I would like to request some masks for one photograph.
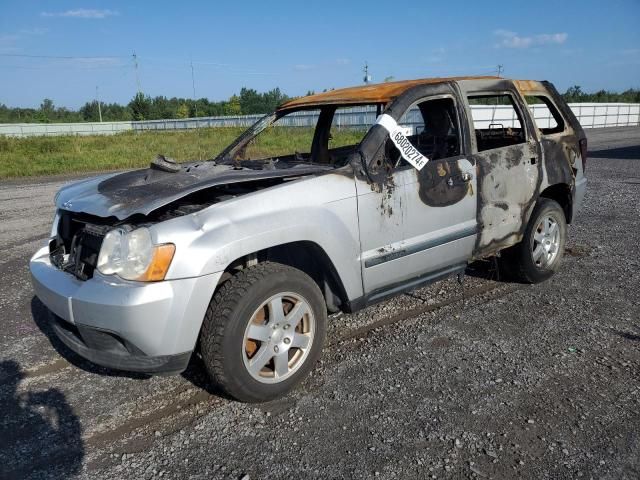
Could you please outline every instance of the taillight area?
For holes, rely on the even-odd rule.
[[[579,140],[579,144],[581,155],[582,160],[583,174],[585,173],[586,167],[588,148],[587,150],[587,138],[583,138]]]

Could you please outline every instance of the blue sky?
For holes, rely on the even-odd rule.
[[[503,64],[505,77],[552,80],[561,91],[576,83],[586,90],[640,88],[640,0],[506,2],[405,0],[401,2],[345,1],[246,1],[224,2],[200,1],[3,1],[0,5],[0,102],[12,106],[37,106],[45,96],[58,105],[76,108],[96,96],[96,86],[103,101],[126,103],[137,91],[132,52],[138,55],[140,85],[145,94],[189,97],[193,96],[190,61],[194,64],[196,96],[224,100],[244,86],[263,91],[277,86],[290,95],[362,83],[364,61],[368,62],[374,81],[423,77],[494,73],[498,64]]]

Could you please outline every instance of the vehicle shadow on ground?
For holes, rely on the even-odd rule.
[[[504,283],[518,283],[525,284],[527,283],[515,277],[504,269],[500,267],[497,257],[492,257],[482,260],[477,260],[468,265],[463,274],[468,276],[486,280]],[[591,254],[592,248],[587,245],[577,245],[573,244],[565,246],[565,257],[583,257]]]
[[[639,333],[634,333],[632,332],[613,329],[612,328],[613,333],[619,336],[628,340],[640,342],[640,326],[634,326],[634,329]]]
[[[606,149],[597,150],[588,152],[588,158],[599,158],[616,159],[631,160],[640,159],[640,145],[636,145],[630,146],[616,148]]]
[[[229,400],[233,400],[229,396],[218,387],[210,378],[206,370],[204,363],[201,358],[196,352],[192,356],[187,369],[182,374],[182,376],[196,387],[203,390],[212,395]]]
[[[85,454],[81,423],[66,400],[65,395],[56,388],[40,391],[18,392],[18,388],[25,375],[18,362],[11,360],[0,362],[0,439],[0,478],[24,478],[37,471],[44,470],[53,478],[68,478],[80,472]]]
[[[514,281],[510,279],[499,269],[496,257],[492,257],[485,260],[477,260],[468,265],[464,272],[465,275],[485,280],[508,283],[512,283]]]
[[[31,301],[31,311],[33,320],[40,330],[48,339],[52,346],[60,356],[76,367],[88,372],[108,376],[116,376],[137,379],[147,379],[152,376],[133,372],[118,371],[96,365],[84,359],[67,347],[56,335],[51,326],[51,315],[53,315],[41,301],[35,295]]]

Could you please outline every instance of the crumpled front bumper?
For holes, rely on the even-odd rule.
[[[179,354],[159,356],[148,356],[137,349],[134,345],[111,332],[83,326],[77,327],[54,315],[52,319],[52,327],[58,338],[69,348],[82,357],[96,364],[114,369],[153,374],[167,375],[180,373],[185,370],[189,362],[192,352],[190,351]]]
[[[96,271],[90,280],[82,281],[71,274],[58,269],[50,262],[48,248],[44,247],[33,256],[30,263],[32,282],[36,295],[55,315],[52,326],[58,337],[70,348],[83,357],[98,364],[112,368],[149,373],[177,373],[184,370],[195,347],[203,318],[222,272],[198,277],[148,283],[124,281],[115,276],[105,276]]]

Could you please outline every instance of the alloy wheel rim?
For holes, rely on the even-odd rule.
[[[285,292],[274,295],[261,304],[259,308],[253,313],[245,330],[242,347],[242,355],[245,368],[252,378],[262,383],[279,383],[291,377],[305,362],[312,346],[316,328],[316,321],[308,302],[301,295],[291,292]]]
[[[539,268],[546,268],[552,265],[557,258],[560,247],[560,229],[558,223],[554,217],[548,215],[541,218],[535,229],[531,244],[531,253],[534,264]]]

